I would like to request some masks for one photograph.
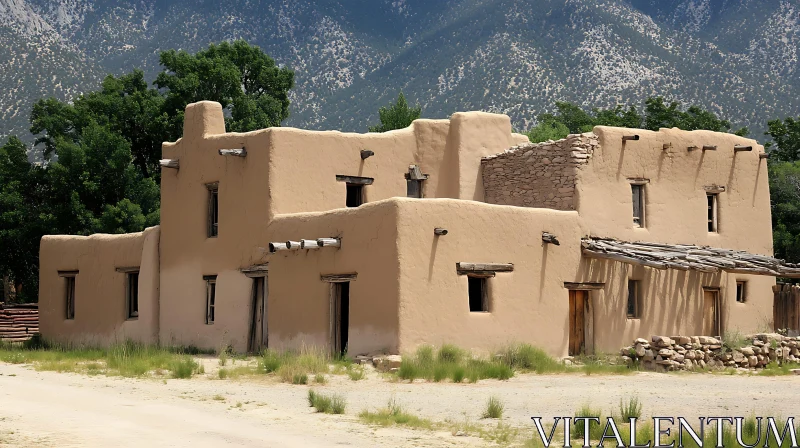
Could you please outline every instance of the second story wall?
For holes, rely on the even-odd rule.
[[[422,183],[422,195],[426,198],[456,198],[474,200],[483,200],[483,188],[480,173],[480,158],[516,144],[521,139],[512,132],[508,116],[478,112],[456,113],[450,120],[415,120],[409,128],[382,133],[357,134],[334,131],[310,131],[288,128],[273,128],[269,180],[271,215],[332,210],[346,207],[346,181],[336,179],[338,175],[373,179],[372,184],[364,186],[364,202],[372,202],[393,197],[407,197],[407,176],[410,165],[416,165],[427,178]],[[375,152],[372,156],[362,160],[361,150]]]
[[[684,131],[676,129],[662,129],[656,132],[597,126],[594,130],[599,139],[599,144],[586,168],[580,171],[576,186],[576,204],[581,218],[593,235],[632,241],[649,241],[679,244],[696,244],[742,250],[765,255],[772,255],[772,241],[767,161],[758,157],[764,150],[756,141],[731,134],[706,131]],[[642,225],[634,223],[634,199],[631,185],[641,184]],[[709,194],[714,196],[715,230],[709,230]],[[735,145],[752,146],[751,151],[734,151]],[[639,135],[639,140],[623,141],[623,135]],[[703,150],[704,146],[717,148]]]

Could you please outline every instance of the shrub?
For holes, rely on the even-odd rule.
[[[461,382],[466,378],[475,383],[480,379],[493,378],[504,380],[513,376],[513,370],[502,362],[497,360],[471,357],[466,351],[451,345],[445,345],[440,348],[435,357],[433,349],[429,346],[423,346],[417,349],[416,354],[404,356],[397,374],[399,379],[410,380],[421,378],[437,382],[450,378],[455,382]]]
[[[308,395],[308,403],[318,411],[316,412],[334,414],[343,414],[345,411],[346,403],[343,397],[338,395],[330,395],[330,396],[314,392],[313,390],[309,390]]]
[[[228,372],[226,369],[222,368],[223,369],[219,369],[218,373],[219,379],[226,379],[228,376]]]
[[[432,421],[415,416],[404,411],[400,404],[396,400],[392,399],[388,403],[387,407],[376,412],[372,412],[365,410],[359,414],[359,418],[366,423],[384,426],[400,425],[415,428],[434,429],[437,425]]]
[[[490,397],[487,403],[487,406],[485,410],[482,415],[482,418],[490,418],[497,419],[501,418],[504,410],[504,405],[499,398],[495,397]]]
[[[642,405],[638,397],[630,397],[627,403],[624,403],[623,399],[620,399],[620,414],[623,420],[624,421],[628,421],[632,418],[640,419],[641,417]]]
[[[320,384],[324,384],[326,383],[326,379],[324,375],[320,373],[319,373],[315,375],[315,383]]]
[[[566,366],[550,356],[544,351],[529,344],[518,344],[507,347],[497,354],[499,359],[513,369],[525,371],[533,371],[537,373],[549,373],[562,372],[566,370]]]
[[[465,371],[464,367],[460,366],[457,366],[457,367],[453,369],[452,376],[452,381],[455,383],[460,383],[464,380],[465,376]]]
[[[602,411],[598,409],[593,409],[588,405],[584,405],[575,413],[575,417],[589,417],[598,418],[602,422],[603,420],[602,415]],[[590,433],[589,435],[591,440],[598,440],[602,435],[604,428],[602,425],[594,421],[589,422]],[[585,433],[584,421],[576,421],[574,424],[573,433],[573,437],[577,439],[583,438]]]
[[[195,372],[199,372],[201,366],[189,356],[187,356],[182,359],[173,361],[169,368],[172,373],[172,378],[185,379],[190,378]]]
[[[465,356],[464,352],[459,348],[453,345],[447,344],[441,346],[438,352],[437,359],[440,363],[459,363]]]
[[[304,385],[308,383],[308,378],[307,374],[303,373],[295,373],[292,377],[292,384],[299,385]]]
[[[365,376],[365,369],[361,366],[357,366],[349,365],[347,371],[349,378],[353,381],[357,381],[363,379]]]

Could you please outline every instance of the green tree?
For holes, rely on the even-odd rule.
[[[381,124],[369,127],[369,132],[385,132],[398,129],[402,129],[410,126],[412,122],[421,117],[421,107],[417,106],[412,108],[408,104],[402,92],[400,92],[396,102],[387,107],[380,107],[379,114]]]
[[[533,128],[526,134],[531,142],[537,143],[552,140],[557,140],[562,139],[568,136],[570,132],[566,125],[556,120],[551,120],[547,121],[541,121],[538,125]]]
[[[219,102],[231,114],[226,119],[226,129],[235,132],[243,132],[280,125],[289,115],[289,104],[288,91],[294,87],[294,74],[292,70],[276,65],[275,61],[259,48],[240,39],[232,43],[224,42],[218,45],[212,44],[205,50],[192,54],[182,51],[169,50],[161,53],[160,62],[165,69],[156,78],[155,85],[167,91],[165,109],[171,119],[173,130],[179,132],[182,126],[184,109],[187,104],[203,100]]]
[[[51,98],[36,101],[31,116],[31,132],[36,135],[36,145],[43,150],[46,162],[40,166],[28,163],[24,145],[13,137],[0,149],[0,249],[6,258],[0,261],[0,274],[9,273],[35,295],[38,276],[38,247],[41,236],[47,234],[75,234],[135,232],[159,223],[160,194],[159,190],[161,147],[163,141],[173,141],[181,136],[186,104],[202,100],[219,101],[227,110],[226,124],[231,131],[247,131],[278,125],[289,115],[288,91],[295,84],[292,70],[280,67],[260,49],[243,41],[210,46],[196,54],[170,50],[160,53],[164,72],[159,74],[154,87],[148,85],[140,69],[121,76],[106,76],[99,90],[79,95],[71,104]]]
[[[546,113],[540,115],[538,119],[540,123],[548,123],[558,122],[566,126],[570,133],[579,133],[591,131],[595,124],[595,119],[578,105],[567,102],[556,102],[557,113],[553,114]]]
[[[792,262],[800,262],[800,161],[784,162],[775,163],[770,166],[770,193],[773,228],[774,252],[776,257],[785,259]]]
[[[18,298],[27,301],[34,301],[37,295],[38,273],[38,251],[40,238],[48,229],[46,220],[38,219],[39,215],[47,211],[41,199],[45,193],[46,185],[43,181],[44,169],[28,163],[26,147],[17,137],[11,137],[0,149],[0,254],[0,276],[9,275],[17,286]],[[26,286],[20,291],[22,285]]]
[[[765,145],[771,150],[770,153],[773,160],[780,161],[795,161],[800,160],[800,116],[796,119],[789,117],[784,120],[773,120],[768,122],[768,130],[765,134],[773,140]]]
[[[649,97],[645,103],[645,111],[644,128],[655,131],[661,128],[678,128],[684,130],[709,130],[719,132],[731,132],[731,122],[719,118],[713,113],[695,105],[690,106],[686,111],[681,111],[681,103],[673,101],[666,105],[663,97]],[[748,128],[741,128],[733,133],[743,136],[748,134]]]

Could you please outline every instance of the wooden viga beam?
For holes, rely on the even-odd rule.
[[[162,159],[160,160],[159,161],[159,165],[164,168],[168,168],[177,169],[179,168],[179,160],[177,159]]]

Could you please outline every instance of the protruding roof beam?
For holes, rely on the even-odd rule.
[[[177,159],[163,159],[159,160],[159,165],[164,168],[180,169],[179,168],[179,160]]]
[[[242,147],[244,148],[238,149],[219,149],[218,152],[220,155],[227,156],[246,157],[247,153],[246,148]]]

